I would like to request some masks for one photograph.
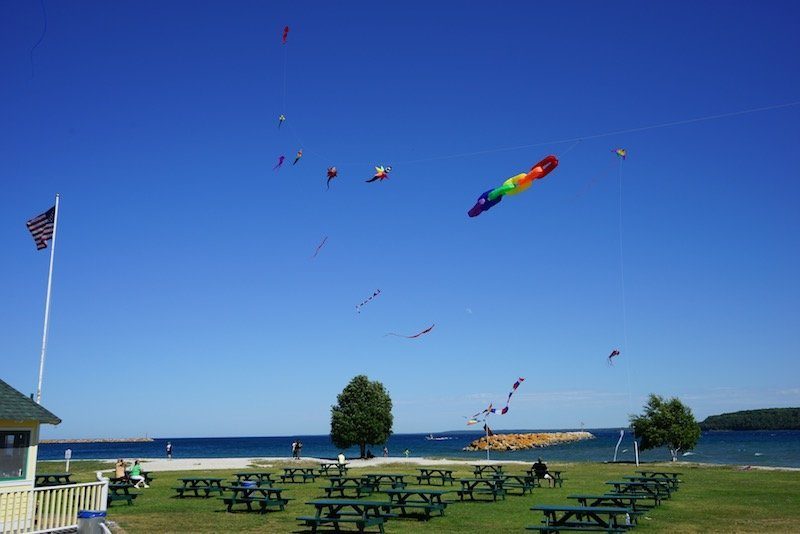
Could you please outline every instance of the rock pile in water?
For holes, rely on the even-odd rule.
[[[489,450],[496,451],[505,451],[522,450],[596,438],[593,434],[583,431],[575,431],[573,432],[537,433],[515,434],[496,434],[489,437]],[[487,438],[485,436],[471,442],[467,447],[462,448],[465,451],[485,451],[487,447],[486,442]]]

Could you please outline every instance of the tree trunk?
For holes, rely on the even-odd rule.
[[[366,447],[366,443],[364,442],[363,442],[359,444],[360,448],[360,458],[362,458],[362,459],[366,457],[366,453],[365,451]]]

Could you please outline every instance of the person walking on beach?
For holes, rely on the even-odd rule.
[[[298,456],[298,443],[296,439],[292,444],[291,449],[292,447],[292,458],[297,460]]]
[[[166,445],[166,451],[167,459],[170,460],[172,459],[172,455],[173,447],[171,443],[171,442],[168,441]]]
[[[299,461],[301,455],[301,451],[303,446],[302,442],[299,440],[297,442],[297,454],[296,456]]]
[[[383,457],[387,457],[389,456],[389,452],[388,447],[384,446],[383,451]]]
[[[406,448],[403,453],[404,454],[406,458],[408,458],[410,454],[410,450],[407,448]]]

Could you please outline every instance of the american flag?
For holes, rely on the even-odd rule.
[[[33,218],[26,223],[29,230],[36,244],[38,251],[47,247],[46,241],[52,239],[54,230],[55,206],[45,212]]]

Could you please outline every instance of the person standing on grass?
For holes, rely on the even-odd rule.
[[[171,443],[171,442],[168,441],[166,445],[166,451],[167,459],[170,460],[172,459],[172,455],[173,447]]]

